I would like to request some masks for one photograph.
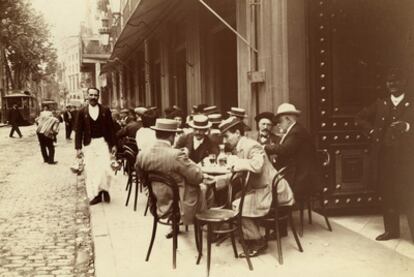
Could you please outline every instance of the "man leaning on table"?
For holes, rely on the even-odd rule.
[[[202,188],[203,174],[200,167],[191,160],[183,149],[176,149],[172,147],[173,146],[176,132],[182,131],[178,127],[177,121],[170,119],[165,119],[161,118],[156,120],[155,125],[150,127],[155,131],[156,140],[152,145],[141,150],[137,157],[136,166],[140,169],[146,171],[158,171],[167,174],[175,179],[179,187],[180,201],[181,217],[183,224],[187,225],[192,224],[195,214],[200,211],[207,208],[207,201],[201,191]],[[157,212],[160,217],[168,213],[172,202],[172,192],[164,187],[153,183],[153,191],[157,199]]]
[[[235,156],[228,160],[229,165],[231,166],[234,172],[243,171],[250,171],[251,173],[245,198],[242,215],[248,217],[242,219],[242,230],[248,246],[248,253],[242,253],[241,256],[246,255],[253,257],[259,255],[266,249],[267,245],[266,241],[262,236],[258,224],[251,218],[264,216],[268,213],[272,202],[272,195],[271,191],[272,181],[277,172],[267,157],[262,146],[256,141],[246,137],[244,133],[245,125],[241,120],[235,117],[231,117],[221,123],[220,128],[224,138],[224,142]],[[283,178],[278,187],[278,200],[280,205],[291,205],[294,203],[293,194],[287,182]],[[216,189],[224,188],[225,186],[229,185],[231,174],[215,177]],[[238,209],[240,199],[236,199],[233,203],[233,209]]]

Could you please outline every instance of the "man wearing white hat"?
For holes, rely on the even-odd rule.
[[[284,134],[281,139],[279,144],[265,145],[265,150],[268,155],[277,155],[276,166],[279,168],[287,166],[287,171],[286,178],[292,189],[297,200],[311,192],[319,185],[318,178],[318,174],[316,152],[312,137],[309,133],[297,120],[301,112],[293,105],[289,103],[283,103],[278,108],[275,118]]]
[[[195,115],[191,121],[187,124],[193,129],[193,132],[186,134],[182,135],[178,140],[175,146],[177,148],[187,148],[189,158],[196,163],[198,163],[211,154],[217,155],[219,152],[218,144],[213,142],[209,137],[208,134],[212,124],[205,115]]]
[[[176,149],[172,147],[175,137],[176,132],[182,131],[178,127],[178,123],[172,119],[157,119],[155,125],[151,127],[155,132],[156,140],[150,148],[146,148],[138,153],[136,165],[139,169],[146,171],[158,171],[167,174],[175,179],[178,185],[180,196],[182,220],[184,224],[188,225],[192,223],[195,215],[199,211],[207,207],[205,200],[200,192],[200,185],[203,179],[203,174],[199,166],[190,160],[186,152],[181,149]],[[161,186],[159,187],[154,183],[153,191],[157,198],[158,207],[157,211],[160,217],[168,214],[173,198],[171,190]]]

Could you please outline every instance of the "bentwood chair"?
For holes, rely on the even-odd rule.
[[[321,188],[299,199],[297,199],[300,216],[300,233],[299,231],[300,236],[303,236],[304,224],[304,211],[306,206],[308,213],[308,223],[312,225],[312,212],[314,208],[314,204],[318,202],[318,212],[323,216],[327,226],[327,229],[332,233],[332,228],[327,215],[326,206],[324,201],[325,197],[325,193],[327,193],[327,188]],[[328,167],[330,164],[330,156],[328,151],[324,149],[325,150],[317,150],[318,158],[318,164],[322,164],[323,167]]]
[[[238,258],[237,250],[235,240],[235,232],[239,235],[241,243],[244,253],[248,253],[243,235],[241,222],[242,218],[242,212],[247,188],[247,184],[251,173],[247,171],[243,172],[233,173],[230,184],[232,186],[236,186],[240,185],[241,189],[241,195],[239,207],[236,211],[230,209],[220,208],[213,208],[196,214],[195,223],[196,239],[196,243],[198,247],[198,252],[197,265],[200,262],[202,255],[203,236],[202,229],[203,224],[207,226],[207,276],[209,276],[211,259],[211,249],[213,234],[229,234],[230,236],[235,258]],[[250,270],[254,270],[252,264],[248,255],[245,255],[248,266]],[[217,228],[219,226],[224,227],[222,226],[228,225],[227,229]]]
[[[299,239],[293,219],[292,214],[293,206],[283,206],[279,205],[278,197],[277,193],[278,189],[278,185],[283,178],[283,174],[286,169],[286,167],[280,170],[274,177],[272,183],[272,205],[268,214],[260,219],[258,219],[264,223],[265,229],[265,237],[268,241],[269,237],[270,229],[273,229],[276,235],[276,241],[277,245],[278,257],[279,264],[283,264],[282,242],[279,227],[279,223],[286,220],[290,227],[297,245],[300,252],[303,252],[303,249]]]
[[[126,190],[128,191],[125,206],[128,206],[131,194],[134,186],[135,186],[134,208],[134,212],[137,209],[138,195],[139,190],[143,191],[142,190],[142,183],[135,169],[135,162],[137,154],[137,153],[127,146],[124,146],[124,148],[123,155],[126,161],[126,171],[128,175]]]
[[[145,182],[147,186],[149,194],[149,207],[150,211],[153,216],[153,228],[149,247],[147,252],[146,261],[148,261],[151,253],[155,238],[158,224],[167,225],[172,226],[173,255],[173,268],[176,269],[176,262],[177,238],[179,230],[180,220],[179,193],[177,184],[171,176],[155,171],[141,172],[140,173],[144,176]],[[166,211],[160,211],[157,201],[157,196],[154,190],[158,190],[169,191],[171,194],[170,205]],[[196,240],[197,249],[198,247],[198,241]],[[165,202],[164,198],[163,202]]]

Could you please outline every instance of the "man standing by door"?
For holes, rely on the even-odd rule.
[[[364,109],[358,114],[356,119],[359,124],[366,132],[372,143],[372,156],[371,161],[378,161],[376,173],[379,187],[379,191],[382,197],[383,215],[385,232],[375,239],[380,241],[399,238],[400,234],[399,217],[399,212],[402,207],[406,211],[411,234],[414,241],[414,206],[413,202],[414,196],[414,186],[413,182],[414,178],[414,110],[412,98],[405,89],[405,81],[401,70],[397,68],[391,68],[388,72],[386,78],[386,87],[388,94],[385,99],[379,99],[370,106]]]
[[[91,200],[89,205],[95,205],[103,201],[110,202],[109,189],[113,173],[110,167],[110,152],[116,152],[115,137],[111,113],[108,108],[98,104],[99,95],[100,91],[96,88],[88,88],[88,105],[79,111],[75,131],[75,147],[78,157],[82,155],[82,146],[84,146],[84,155],[86,179],[86,187],[88,196]]]
[[[9,137],[13,137],[14,132],[15,130],[21,139],[23,137],[19,128],[19,124],[21,124],[23,120],[23,119],[17,107],[17,104],[13,104],[12,108],[9,113],[9,117],[8,119],[11,126]]]

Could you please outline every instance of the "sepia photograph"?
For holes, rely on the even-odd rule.
[[[414,277],[414,0],[0,0],[0,223],[0,277],[164,277],[284,276],[289,277]]]

